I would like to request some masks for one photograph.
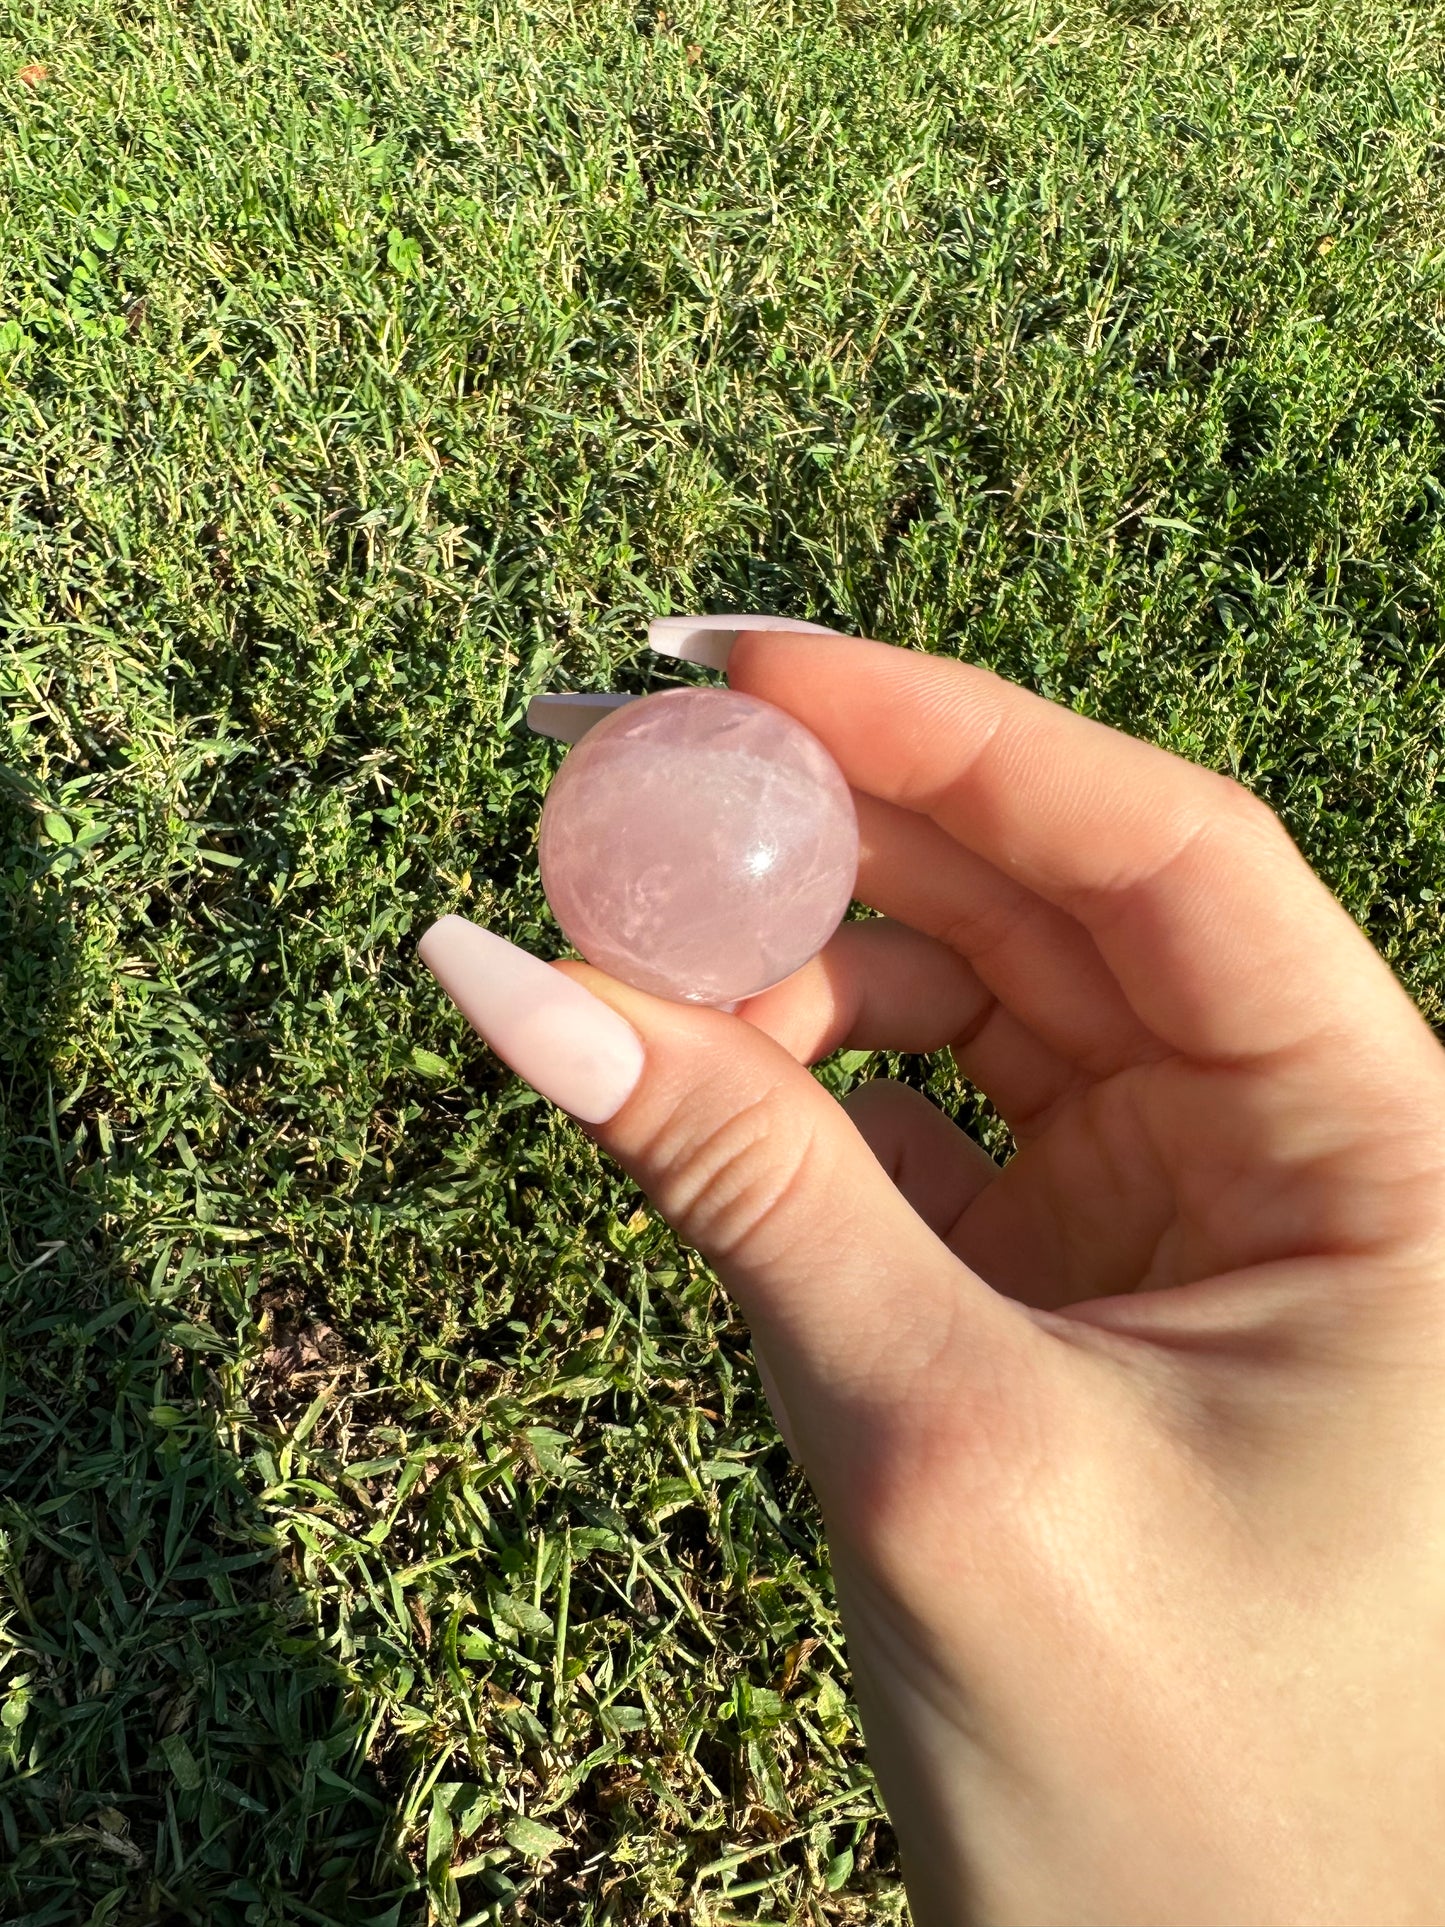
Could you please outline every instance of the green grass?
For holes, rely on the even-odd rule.
[[[531,846],[553,752],[518,720],[539,686],[644,686],[650,613],[743,605],[823,618],[992,665],[1057,698],[1239,774],[1270,798],[1438,1023],[1445,1014],[1440,752],[1445,578],[1445,24],[1409,0],[1080,0],[481,5],[478,0],[7,0],[0,7],[0,602],[3,1128],[0,1138],[0,1918],[23,1923],[681,1922],[883,1922],[904,1916],[895,1855],[861,1751],[818,1521],[773,1432],[730,1307],[585,1140],[488,1061],[414,962],[414,936],[449,907],[555,950]],[[904,1067],[999,1142],[987,1110],[931,1063]]]

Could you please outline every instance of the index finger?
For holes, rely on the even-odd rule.
[[[1418,1028],[1422,1021],[1385,964],[1305,863],[1275,814],[1234,781],[1056,705],[978,667],[851,637],[751,631],[739,634],[728,665],[732,684],[789,710],[827,744],[853,787],[932,818],[954,837],[1087,927],[1140,1019],[1167,1045],[1196,1059],[1244,1059],[1291,1048],[1328,1031],[1357,1031],[1363,999],[1375,1026],[1391,1007]]]

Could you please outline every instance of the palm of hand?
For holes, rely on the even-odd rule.
[[[919,1920],[1105,1918],[1341,1919],[1368,1903],[1380,1918],[1427,1919],[1437,1856],[1399,1880],[1378,1855],[1338,1850],[1399,1752],[1408,1714],[1359,1653],[1445,1606],[1439,1572],[1394,1552],[1445,1527],[1417,1465],[1361,1457],[1361,1437],[1418,1434],[1424,1359],[1444,1357],[1435,1280],[1445,1242],[1444,1059],[1398,986],[1265,810],[1213,776],[1059,713],[1027,714],[1010,744],[1012,693],[980,722],[965,695],[951,731],[953,767],[929,767],[911,730],[890,742],[886,703],[859,701],[857,734],[776,657],[745,662],[744,686],[784,701],[838,748],[860,793],[863,898],[883,916],[846,927],[818,962],[744,1013],[807,1062],[840,1046],[927,1051],[947,1047],[1012,1127],[1017,1153],[1000,1169],[913,1090],[876,1083],[849,1100],[852,1117],[908,1205],[961,1265],[959,1284],[912,1288],[932,1309],[890,1331],[889,1392],[823,1411],[794,1376],[794,1426],[825,1507],[873,1753],[914,1852],[910,1894]],[[1345,1696],[1390,1709],[1356,1719],[1352,1770],[1310,1796],[1286,1851],[1265,1817],[1308,1755],[1322,1717],[1317,1692],[1282,1686],[1302,1645]],[[1110,790],[1109,839],[1092,840],[1055,793],[1054,823],[1024,820],[1040,786],[1024,768],[1072,759],[1081,791]],[[1006,1758],[1030,1809],[1057,1807],[1056,1837],[1025,1878],[996,1844],[1026,1827],[980,1762]],[[1003,1329],[983,1375],[980,1301],[951,1298],[969,1276],[1028,1307],[1048,1350]],[[1199,1801],[1216,1802],[1241,1859],[1189,1864]],[[1089,1768],[1098,1723],[1140,1760],[1142,1778],[1094,1787]],[[1161,1669],[1138,1651],[1139,1622],[1177,1660]],[[1367,1524],[1328,1518],[1331,1495],[1349,1491]],[[1396,1572],[1389,1611],[1375,1598],[1384,1559]],[[1208,1702],[1219,1754],[1194,1739]],[[1439,1740],[1422,1726],[1418,1753],[1439,1765]],[[1130,1863],[1122,1887],[1093,1856]]]
[[[1397,1864],[1348,1842],[1403,1748],[1441,1767],[1432,1723],[1401,1714],[1401,1693],[1428,1707],[1419,1672],[1386,1685],[1359,1652],[1381,1638],[1411,1655],[1410,1629],[1445,1606],[1439,1572],[1393,1550],[1439,1530],[1442,1509],[1388,1457],[1362,1461],[1361,1437],[1409,1426],[1410,1404],[1435,1381],[1406,1364],[1419,1341],[1420,1290],[1432,1296],[1445,1220],[1435,1047],[1417,1033],[1393,1091],[1388,1076],[1341,1105],[1323,1099],[1349,1072],[1322,1041],[1262,1063],[1198,1062],[1150,1045],[1105,1075],[1072,1074],[1038,1107],[1013,1114],[1017,1153],[998,1170],[911,1089],[865,1085],[850,1108],[901,1193],[969,1270],[1070,1337],[1068,1364],[1040,1401],[1012,1370],[981,1388],[968,1324],[943,1322],[902,1397],[858,1410],[818,1471],[870,1746],[910,1857],[910,1894],[918,1927],[969,1920],[1431,1921],[1439,1856]],[[1267,1817],[1316,1743],[1318,1698],[1279,1692],[1301,1649],[1346,1702],[1381,1701],[1352,1724],[1353,1771],[1319,1792],[1283,1842]],[[863,923],[830,962],[808,1054],[832,1044],[850,1011],[857,1041],[859,959],[914,939]],[[1047,1844],[1022,1872],[997,1843],[1030,1830],[980,1760],[1007,1758],[1029,1811],[1054,1811]],[[1142,1768],[1137,1784],[1093,1784],[1097,1725]],[[1318,1493],[1349,1490],[1371,1525],[1322,1525]],[[1196,1813],[1203,1805],[1233,1844],[1216,1865],[1198,1856]],[[801,1010],[777,999],[754,1015],[796,1039],[807,1030]],[[1141,1621],[1156,1647],[1189,1657],[1161,1667],[1138,1650]],[[1375,1597],[1381,1559],[1397,1566],[1388,1606]],[[1278,1572],[1251,1571],[1262,1534]],[[1167,1577],[1139,1592],[1137,1574],[1158,1564]],[[1340,1282],[1369,1323],[1341,1313]],[[952,1520],[981,1551],[962,1559]],[[1018,1634],[1042,1615],[1054,1638]],[[1216,1750],[1196,1745],[1201,1718],[1212,1728]],[[1312,1618],[1301,1624],[1299,1589],[1312,1593]],[[1247,1662],[1238,1651],[1240,1615],[1249,1623]]]

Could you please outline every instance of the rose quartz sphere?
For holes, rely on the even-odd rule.
[[[858,861],[858,828],[851,792],[834,760],[811,732],[772,704],[726,689],[680,689],[645,697],[614,712],[587,732],[566,757],[547,794],[541,821],[540,864],[546,896],[567,938],[587,960],[634,986],[678,1001],[728,1005],[778,983],[815,955],[839,924],[852,896]]]

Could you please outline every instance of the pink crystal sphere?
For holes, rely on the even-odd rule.
[[[858,862],[858,822],[848,784],[827,750],[803,725],[773,705],[725,688],[675,690],[646,697],[614,712],[590,730],[566,757],[547,794],[542,816],[539,853],[544,890],[565,935],[587,960],[632,985],[672,999],[715,1005],[730,1004],[780,982],[812,957],[838,927],[852,895]]]

